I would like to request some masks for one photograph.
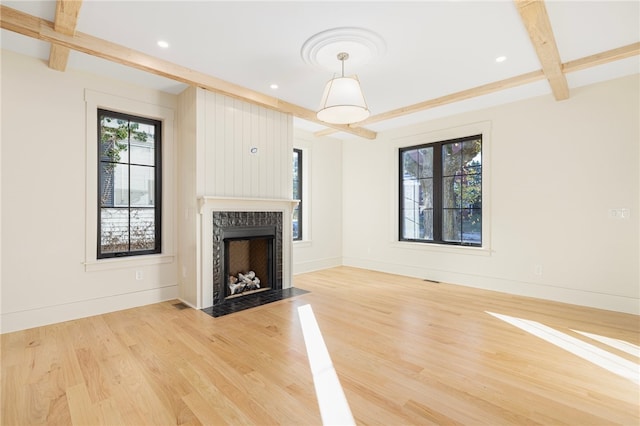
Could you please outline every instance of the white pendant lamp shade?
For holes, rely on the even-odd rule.
[[[369,117],[370,113],[366,104],[358,79],[355,77],[338,77],[331,80],[326,84],[321,103],[320,109],[317,114],[318,119],[325,122],[337,124],[347,124],[361,121]]]
[[[342,61],[342,76],[334,78],[327,83],[325,87],[321,102],[320,109],[317,113],[317,118],[322,121],[335,124],[347,124],[359,122],[369,117],[370,113],[366,103],[357,77],[344,77],[344,60],[348,58],[348,54],[344,53],[340,53],[337,58]]]

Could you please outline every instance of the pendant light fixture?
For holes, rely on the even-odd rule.
[[[344,61],[349,58],[349,53],[342,52],[337,54],[337,59],[342,62],[342,75],[339,77],[335,77],[326,84],[319,111],[317,113],[317,118],[322,121],[334,124],[349,124],[359,122],[369,117],[370,113],[364,98],[357,76],[347,77],[344,76]]]

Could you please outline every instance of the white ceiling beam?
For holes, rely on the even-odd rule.
[[[68,35],[74,35],[82,1],[76,0],[57,0],[54,24],[53,29],[60,33]],[[70,49],[54,43],[51,46],[50,54],[48,63],[50,68],[60,71],[65,71],[68,61]]]
[[[562,64],[550,22],[543,0],[515,0],[515,4],[530,38],[538,57],[544,73],[551,87],[553,93],[556,100],[564,100],[569,98],[569,89],[567,81],[562,69]]]
[[[376,139],[376,132],[363,128],[353,128],[346,125],[332,124],[325,123],[317,119],[316,112],[214,77],[134,50],[120,45],[79,32],[72,35],[63,34],[56,31],[52,22],[0,5],[0,22],[1,28],[41,40],[57,44],[84,53],[190,85],[196,86],[213,92],[217,92],[271,109],[285,113],[289,113],[300,118],[368,139]]]

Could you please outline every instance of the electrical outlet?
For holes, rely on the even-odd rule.
[[[143,271],[141,270],[137,270],[135,273],[135,279],[138,280],[138,281],[143,279]]]
[[[609,209],[608,214],[609,218],[614,219],[628,219],[630,216],[630,210],[626,208],[621,208],[619,209]]]
[[[543,267],[541,264],[538,264],[534,265],[534,274],[538,276],[542,276],[543,272]]]

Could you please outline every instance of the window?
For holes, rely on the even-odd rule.
[[[399,240],[404,241],[473,246],[482,246],[482,135],[467,137],[400,149],[399,155],[400,209]]]
[[[293,194],[292,198],[296,200],[300,200],[300,202],[293,211],[293,240],[302,240],[302,166],[302,149],[293,149]]]
[[[97,258],[106,258],[161,253],[161,122],[154,120],[98,109],[98,221]]]

